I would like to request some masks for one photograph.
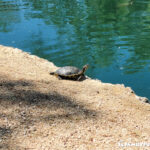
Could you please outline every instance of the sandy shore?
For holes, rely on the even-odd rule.
[[[20,50],[9,47],[0,46],[0,149],[5,150],[5,149],[14,150],[28,150],[32,149],[39,150],[117,150],[121,149],[130,150],[138,149],[145,150],[150,148],[150,104],[143,102],[146,99],[136,96],[130,87],[124,87],[124,85],[115,85],[107,83],[103,83],[98,80],[87,79],[81,82],[75,81],[59,80],[48,73],[57,69],[57,68],[54,64],[48,61],[24,52]],[[146,142],[139,147],[134,145],[142,142]],[[126,147],[127,143],[133,145]]]

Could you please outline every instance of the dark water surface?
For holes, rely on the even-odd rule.
[[[130,86],[138,95],[150,98],[150,0],[0,0],[0,44],[20,48],[26,51],[52,61],[58,66],[72,65],[75,66],[80,67],[88,63],[90,66],[86,74],[93,78],[97,78],[105,82],[125,84],[125,86]]]

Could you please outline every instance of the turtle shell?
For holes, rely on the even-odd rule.
[[[55,72],[56,74],[62,76],[67,76],[65,77],[70,76],[73,75],[71,76],[76,75],[80,75],[79,72],[80,74],[81,70],[75,67],[69,66],[64,66],[66,67],[62,67]]]

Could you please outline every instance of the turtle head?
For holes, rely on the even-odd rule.
[[[85,66],[84,64],[82,71],[83,73],[88,69],[89,65],[87,63]]]

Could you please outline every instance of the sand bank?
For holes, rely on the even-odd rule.
[[[91,150],[108,150],[127,149],[127,147],[119,147],[126,143],[132,144],[144,142],[150,144],[150,104],[143,102],[147,100],[138,96],[133,92],[131,88],[119,84],[115,85],[107,83],[103,83],[98,80],[87,79],[81,82],[75,81],[59,80],[48,73],[57,69],[57,68],[53,63],[35,56],[29,54],[21,50],[8,47],[0,46],[0,149],[23,150],[27,149],[44,150]],[[128,147],[128,149],[139,149],[139,147],[133,145]],[[150,148],[144,144],[141,148],[146,149]]]

